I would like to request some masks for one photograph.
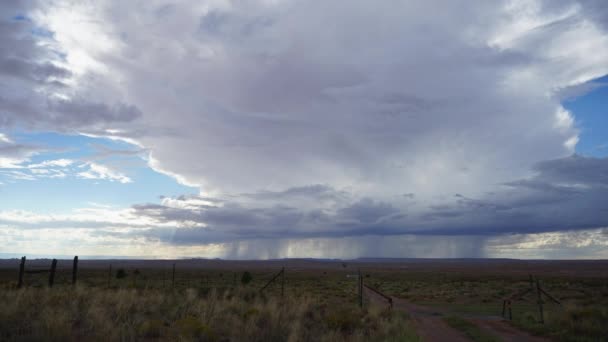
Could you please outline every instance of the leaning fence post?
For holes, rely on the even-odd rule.
[[[25,268],[26,256],[23,256],[21,259],[19,271],[18,285],[18,288],[21,288],[23,285],[23,279]]]
[[[73,261],[72,276],[72,285],[76,285],[77,281],[78,260],[78,256],[75,256]]]
[[[57,262],[57,259],[53,259],[52,262],[49,275],[49,287],[53,287],[55,275]]]
[[[541,291],[540,282],[537,278],[536,282],[537,296],[539,309],[540,319],[540,323],[544,324],[544,321],[543,304]]]

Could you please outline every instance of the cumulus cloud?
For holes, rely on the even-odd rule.
[[[266,190],[280,191],[305,184],[330,184],[336,188],[350,187],[365,196],[392,196],[394,192],[414,193],[429,200],[455,193],[481,194],[497,184],[528,175],[530,166],[541,160],[568,156],[574,149],[578,133],[571,116],[559,104],[558,92],[607,73],[608,44],[601,24],[587,15],[586,5],[573,1],[556,4],[538,1],[460,6],[442,3],[446,14],[423,15],[436,5],[425,2],[365,4],[360,2],[310,3],[208,2],[195,6],[189,3],[170,5],[152,1],[145,5],[108,3],[71,5],[73,14],[65,16],[66,6],[49,7],[37,18],[54,32],[57,43],[67,51],[67,65],[96,75],[96,82],[86,80],[87,87],[106,97],[121,96],[141,110],[145,123],[124,126],[119,136],[129,137],[139,127],[134,139],[151,150],[151,166],[189,185],[200,185],[205,193],[230,193]],[[104,43],[89,48],[85,40],[93,33]],[[129,13],[141,13],[135,22]],[[95,116],[111,120],[113,116]]]
[[[7,53],[0,65],[0,125],[16,124],[62,131],[70,130],[132,142],[149,151],[149,166],[186,184],[200,186],[201,196],[164,198],[160,204],[134,205],[134,213],[168,226],[151,228],[137,237],[181,245],[264,239],[306,239],[414,234],[421,236],[483,236],[477,243],[497,234],[521,234],[603,227],[608,224],[600,198],[606,195],[606,160],[573,155],[579,136],[575,116],[560,105],[561,100],[589,91],[588,82],[608,73],[608,32],[605,2],[590,0],[470,2],[466,4],[443,1],[270,1],[145,2],[79,2],[64,0],[10,11],[31,13],[31,21],[5,19],[1,39],[21,52],[19,59]],[[128,182],[128,177],[91,162],[80,176]],[[44,38],[23,35],[36,24],[52,33],[47,44],[36,44]]]

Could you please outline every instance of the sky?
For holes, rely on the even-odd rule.
[[[204,0],[174,2],[162,0],[130,1],[4,0],[0,2],[0,255],[178,258],[191,257],[240,259],[398,257],[443,258],[478,257],[497,258],[608,259],[608,3],[603,0],[394,1]]]

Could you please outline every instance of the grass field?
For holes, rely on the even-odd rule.
[[[154,261],[111,261],[113,273],[109,273],[109,261],[81,261],[77,287],[71,286],[71,261],[60,261],[54,288],[47,288],[47,274],[26,274],[24,289],[16,290],[18,260],[0,262],[0,285],[1,289],[0,328],[1,340],[80,340],[83,336],[95,340],[149,340],[260,341],[418,341],[413,324],[404,313],[367,303],[362,309],[358,307],[356,274],[360,270],[366,283],[389,295],[427,306],[441,308],[450,312],[444,319],[450,326],[465,331],[479,340],[500,341],[494,337],[481,334],[461,317],[500,316],[502,299],[529,286],[528,273],[536,274],[547,292],[560,299],[563,305],[544,303],[545,324],[539,324],[535,293],[531,293],[522,301],[513,301],[513,326],[558,341],[607,341],[608,332],[608,291],[607,262],[550,262],[535,264],[511,261],[487,261],[490,265],[469,260],[453,261],[354,262],[295,260],[255,262],[236,262],[204,260]],[[261,293],[259,289],[285,266],[285,295],[281,298],[281,277]],[[29,268],[41,268],[51,262],[46,260],[27,262]],[[242,284],[243,272],[251,273],[251,282]],[[175,285],[172,279],[172,263],[176,263]],[[124,271],[124,277],[116,278],[119,270]]]

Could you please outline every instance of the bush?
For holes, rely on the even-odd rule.
[[[127,275],[126,271],[123,269],[118,269],[116,273],[116,278],[119,279],[125,278]]]
[[[249,271],[245,271],[242,276],[241,278],[241,282],[243,285],[247,285],[248,284],[252,281],[253,278]]]

